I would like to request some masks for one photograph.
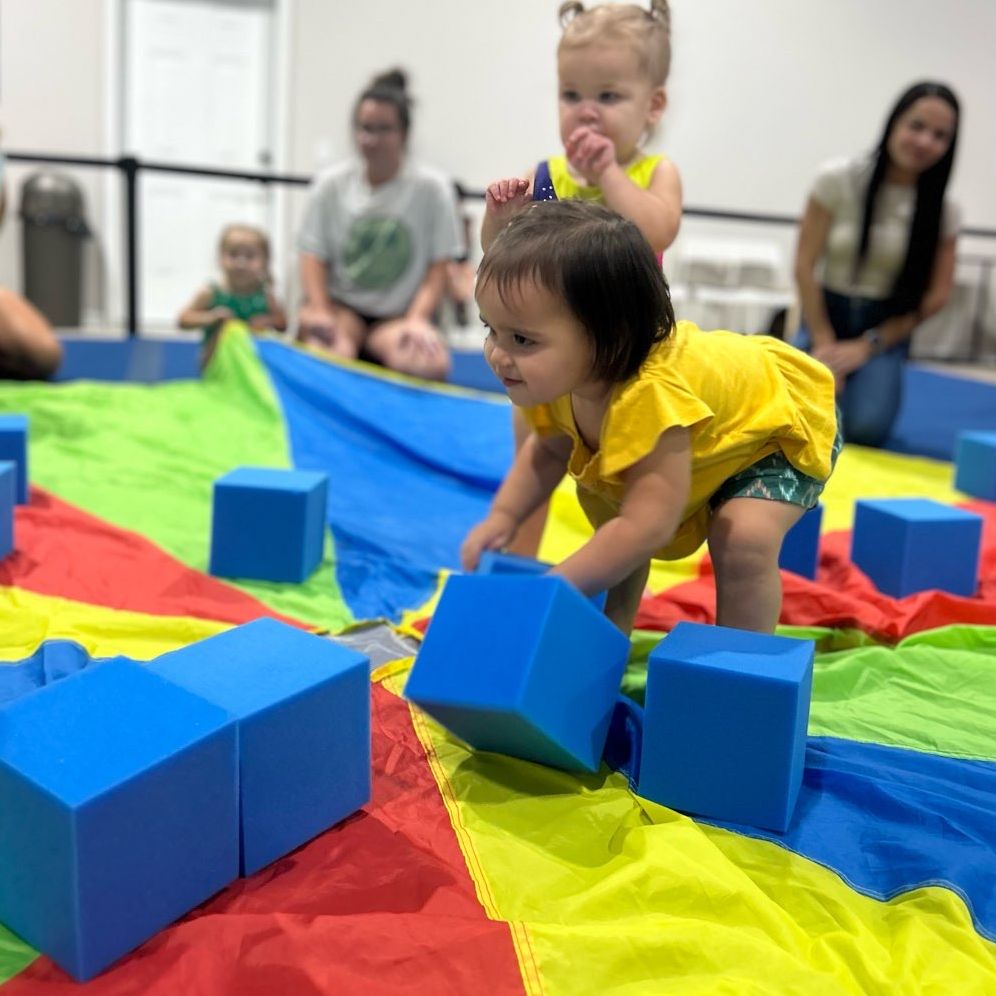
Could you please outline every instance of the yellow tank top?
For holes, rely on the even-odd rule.
[[[594,186],[581,185],[571,176],[566,156],[560,155],[548,159],[548,167],[552,184],[559,199],[577,199],[602,203],[603,199],[601,188]],[[641,189],[648,189],[658,163],[665,157],[659,155],[645,155],[631,163],[625,170],[626,175]]]

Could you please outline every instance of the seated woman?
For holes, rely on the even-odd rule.
[[[871,154],[827,163],[814,183],[800,229],[795,270],[804,323],[796,343],[829,366],[836,379],[846,441],[877,447],[885,443],[898,413],[911,334],[919,324],[943,308],[953,287],[958,213],[944,195],[955,156],[959,122],[959,103],[950,89],[940,83],[922,82],[908,88],[892,109],[879,144]]]
[[[354,103],[353,126],[359,160],[336,166],[318,178],[312,190],[299,235],[300,272],[304,301],[298,315],[298,339],[343,357],[370,359],[394,370],[431,379],[445,379],[450,367],[449,353],[432,319],[446,287],[447,265],[465,253],[451,181],[438,171],[410,161],[406,155],[411,116],[404,74],[397,70],[376,77]]]
[[[55,373],[62,362],[63,349],[47,319],[29,302],[9,289],[0,286],[0,378],[15,379],[47,379]],[[4,188],[0,177],[0,224],[5,213],[6,199]]]

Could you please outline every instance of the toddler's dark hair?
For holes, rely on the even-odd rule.
[[[569,310],[589,334],[593,348],[593,377],[611,382],[625,381],[636,373],[654,345],[668,338],[675,322],[668,287],[656,255],[635,224],[602,205],[576,200],[536,202],[507,225],[485,254],[478,270],[478,288],[492,281],[503,302],[525,281],[533,281],[564,301]]]

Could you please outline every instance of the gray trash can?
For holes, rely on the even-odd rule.
[[[81,323],[82,263],[84,239],[91,234],[85,219],[82,190],[73,179],[63,174],[45,171],[32,174],[24,183],[21,190],[20,215],[22,219],[24,294],[46,317],[55,327],[79,327]]]

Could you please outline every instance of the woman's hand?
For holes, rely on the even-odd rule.
[[[391,324],[397,329],[390,352],[388,365],[412,375],[429,379],[445,379],[449,369],[449,355],[440,333],[433,324],[422,318],[407,316]]]
[[[868,340],[860,337],[853,339],[835,341],[831,344],[814,348],[812,355],[829,367],[836,377],[843,378],[864,366],[872,356],[872,348]]]
[[[340,343],[341,334],[338,328],[338,322],[335,313],[331,308],[321,305],[304,304],[300,309],[298,316],[298,332],[297,337],[300,342],[317,345],[335,352]]]
[[[482,551],[487,550],[501,549],[510,543],[519,524],[509,513],[498,510],[492,510],[486,519],[474,526],[467,535],[461,547],[460,558],[464,571],[476,570]]]
[[[398,342],[399,351],[412,357],[429,358],[437,358],[445,353],[445,348],[438,332],[434,325],[424,319],[413,317],[405,317],[400,324],[400,331]]]

